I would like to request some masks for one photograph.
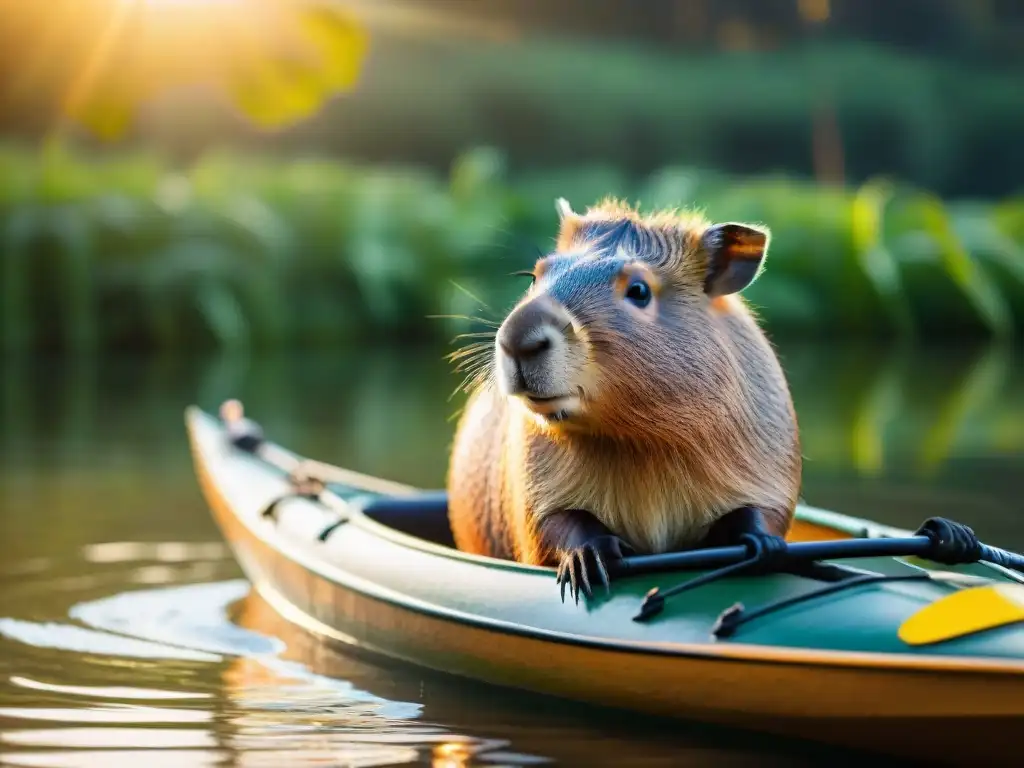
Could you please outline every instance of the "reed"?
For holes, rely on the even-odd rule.
[[[412,167],[363,166],[313,157],[282,159],[221,153],[207,155],[186,169],[177,169],[147,153],[89,156],[51,145],[39,153],[11,145],[0,149],[0,340],[7,351],[118,349],[191,350],[206,346],[232,350],[333,345],[382,339],[410,341],[446,340],[499,319],[524,286],[509,274],[528,265],[551,244],[556,224],[553,200],[563,194],[579,209],[609,193],[649,206],[697,204],[713,218],[761,221],[774,231],[767,270],[746,294],[772,333],[782,336],[949,338],[955,336],[1009,337],[1024,322],[1024,200],[942,202],[926,191],[879,179],[857,189],[829,187],[785,177],[730,178],[717,173],[674,166],[635,180],[609,167],[583,167],[512,176],[506,173],[501,154],[485,147],[460,156],[447,176]]]

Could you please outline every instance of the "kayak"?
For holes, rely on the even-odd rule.
[[[891,554],[924,539],[916,533],[802,504],[786,541],[795,555],[790,569],[764,572],[737,569],[729,548],[642,559],[613,577],[610,591],[562,601],[553,569],[478,556],[456,550],[447,521],[445,493],[333,468],[329,477],[316,475],[317,464],[264,438],[241,441],[223,420],[192,406],[185,417],[198,484],[218,526],[255,592],[284,618],[328,643],[478,681],[596,706],[759,731],[923,759],[981,759],[1017,726],[1024,725],[1024,573],[986,560],[949,566],[915,554]],[[660,595],[656,611],[644,613],[652,595]]]

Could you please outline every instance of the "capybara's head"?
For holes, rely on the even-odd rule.
[[[735,295],[753,282],[762,268],[770,235],[765,228],[739,223],[711,224],[697,214],[664,212],[646,216],[612,199],[577,215],[565,200],[559,200],[560,229],[555,250],[535,263],[532,286],[499,327],[495,344],[494,377],[501,393],[517,402],[542,427],[557,433],[579,431],[622,437],[635,437],[664,432],[675,434],[711,423],[710,412],[742,408],[748,400],[743,389],[757,383],[741,370],[743,356],[725,325],[728,316],[747,311]]]

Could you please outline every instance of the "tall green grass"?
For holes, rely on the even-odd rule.
[[[565,195],[578,210],[609,193],[640,202],[643,207],[698,205],[713,219],[761,221],[774,231],[766,272],[745,294],[773,334],[822,336],[1010,336],[1024,322],[1024,200],[943,203],[926,192],[882,181],[856,189],[829,188],[782,177],[736,178],[685,168],[669,167],[647,178],[630,179],[610,167],[579,167],[508,177],[499,153],[483,148],[462,155],[446,176],[411,167],[362,167],[313,157],[287,159],[211,153],[184,171],[172,169],[152,154],[81,157],[55,145],[38,154],[15,147],[0,149],[0,337],[5,350],[172,349],[318,346],[389,339],[408,341],[449,338],[475,322],[470,318],[499,319],[524,286],[509,273],[527,266],[552,242],[556,225],[553,199]]]

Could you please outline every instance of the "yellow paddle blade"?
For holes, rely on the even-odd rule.
[[[957,591],[926,606],[907,619],[899,628],[898,635],[901,640],[910,645],[920,645],[940,642],[1024,620],[1024,585],[1003,584],[975,587]]]

